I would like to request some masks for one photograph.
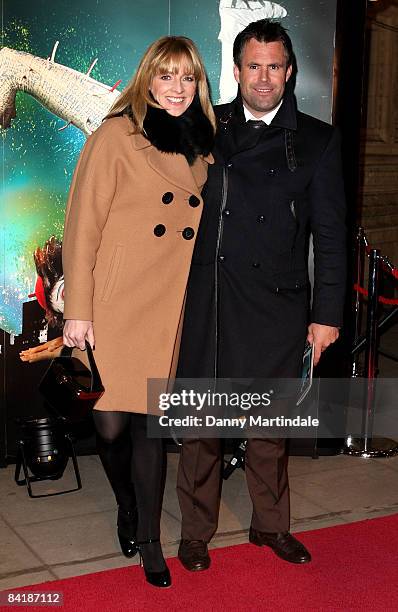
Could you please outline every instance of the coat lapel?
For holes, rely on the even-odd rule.
[[[211,154],[205,158],[198,158],[191,168],[183,155],[166,153],[162,153],[157,149],[141,134],[133,134],[133,145],[136,150],[141,149],[146,149],[146,154],[148,165],[168,182],[186,191],[191,194],[200,195],[200,190],[206,180],[207,174],[207,163],[215,163]]]
[[[207,179],[207,174],[208,164],[213,164],[214,162],[213,156],[211,154],[206,157],[198,157],[190,168],[199,191],[201,191],[202,188]]]
[[[278,112],[269,126],[264,129],[260,129],[258,134],[254,133],[253,138],[246,137],[247,129],[243,108],[243,102],[239,91],[235,100],[228,104],[219,107],[215,107],[219,127],[217,139],[217,156],[225,160],[232,156],[245,152],[254,148],[259,144],[266,143],[269,136],[274,133],[274,130],[279,128],[293,131],[297,131],[297,107],[293,89],[293,83],[289,80],[286,88],[283,102]]]
[[[198,186],[196,182],[192,171],[187,161],[183,155],[163,153],[151,145],[147,155],[147,160],[150,167],[167,181],[186,191],[191,194],[199,195],[198,191]]]

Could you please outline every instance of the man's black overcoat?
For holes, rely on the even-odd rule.
[[[188,288],[178,375],[184,377],[292,377],[300,376],[302,355],[309,321],[338,327],[342,325],[346,267],[345,203],[341,173],[339,136],[335,128],[297,110],[293,93],[286,90],[283,103],[270,126],[259,128],[246,125],[240,96],[232,103],[216,107],[218,130],[214,154],[215,164],[209,168],[209,176],[204,191],[205,206],[195,247]],[[309,305],[308,248],[310,232],[313,236],[315,265],[312,309]]]

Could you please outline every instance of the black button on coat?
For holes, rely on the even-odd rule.
[[[167,205],[171,203],[172,202],[174,198],[174,194],[171,192],[167,192],[163,194],[162,198],[162,202]]]
[[[198,197],[194,195],[191,195],[188,201],[190,206],[196,208],[194,207],[198,207],[200,205],[200,201]]]

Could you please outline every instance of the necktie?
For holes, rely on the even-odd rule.
[[[234,128],[232,136],[233,138],[233,148],[235,153],[237,150],[241,150],[254,147],[260,138],[264,130],[267,126],[262,120],[249,120],[248,121],[236,124]]]
[[[264,121],[260,120],[255,120],[249,119],[251,120],[246,121],[246,124],[252,128],[257,129],[265,127],[267,125]]]

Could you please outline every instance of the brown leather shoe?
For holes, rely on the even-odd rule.
[[[257,546],[261,546],[265,545],[270,547],[275,553],[278,556],[284,560],[293,563],[306,563],[311,561],[311,556],[308,550],[294,537],[287,531],[279,533],[268,533],[255,530],[251,526],[249,533],[249,541]]]
[[[178,557],[184,567],[190,571],[200,571],[208,569],[210,565],[210,558],[208,551],[207,542],[200,540],[186,540],[182,539],[179,546]]]

